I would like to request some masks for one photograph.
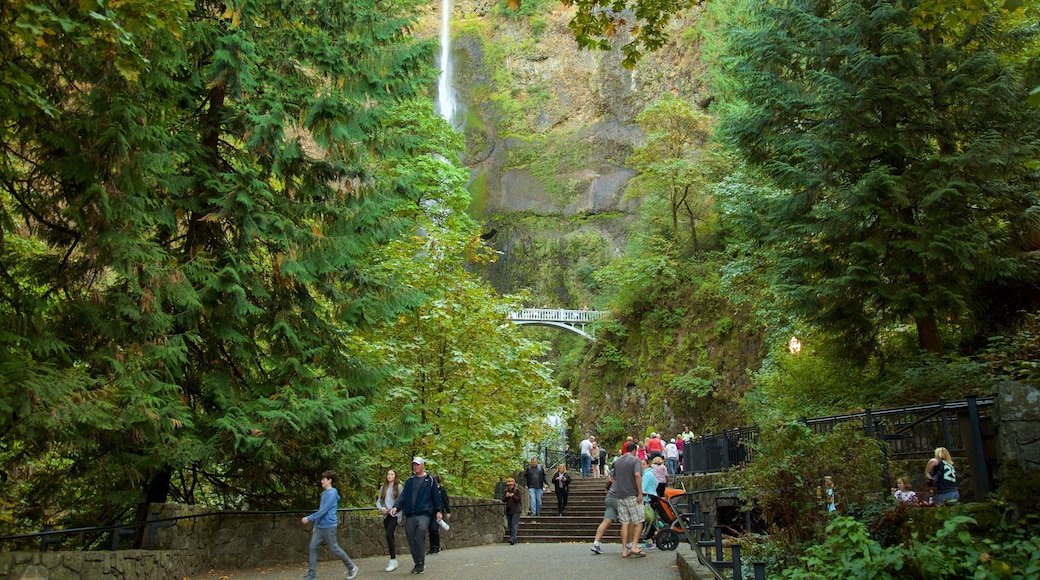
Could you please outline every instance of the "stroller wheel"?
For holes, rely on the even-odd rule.
[[[679,543],[679,536],[673,529],[662,529],[657,533],[656,540],[656,544],[659,549],[671,551],[676,549]]]

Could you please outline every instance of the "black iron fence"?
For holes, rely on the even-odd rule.
[[[706,435],[684,444],[683,451],[683,474],[706,473],[723,471],[733,467],[744,467],[753,460],[750,444],[756,443],[759,435],[758,427],[748,427],[741,429],[735,429],[716,434]]]
[[[936,447],[945,446],[952,454],[968,457],[975,469],[976,476],[988,483],[994,459],[986,455],[987,443],[993,432],[992,423],[993,397],[970,397],[963,400],[947,401],[877,410],[865,409],[857,413],[802,420],[814,433],[828,433],[841,423],[854,422],[868,436],[885,442],[888,457],[895,458],[922,456],[930,457]],[[690,474],[719,472],[735,467],[743,467],[753,461],[753,448],[750,444],[757,442],[759,435],[758,427],[748,427],[700,437],[683,446],[683,473]],[[983,493],[990,491],[988,484]]]

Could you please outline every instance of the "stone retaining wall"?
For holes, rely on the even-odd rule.
[[[136,550],[93,552],[0,552],[0,580],[24,580],[46,578],[50,580],[115,578],[176,580],[214,568],[249,568],[275,564],[306,564],[311,530],[300,524],[301,514],[279,514],[217,513],[194,506],[174,504],[153,504],[150,511],[161,519],[194,516],[172,522],[170,526],[157,530],[155,550]],[[492,544],[502,541],[504,526],[504,507],[500,501],[482,498],[451,497],[451,530],[441,533],[441,546],[446,549]],[[361,558],[388,554],[382,518],[374,509],[339,512],[339,543],[351,557]],[[408,551],[402,524],[396,531],[397,555],[407,557]],[[324,547],[318,552],[323,560],[331,557]]]

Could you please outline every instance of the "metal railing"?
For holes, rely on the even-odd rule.
[[[716,580],[728,580],[721,570],[728,569],[733,580],[742,580],[743,572],[743,563],[739,544],[735,543],[729,546],[729,559],[725,559],[725,548],[722,535],[722,526],[711,522],[711,510],[702,509],[699,496],[704,494],[735,493],[739,488],[730,487],[693,491],[674,497],[670,501],[677,514],[684,535],[701,564],[707,568]],[[755,580],[765,580],[766,565],[762,562],[752,562]]]
[[[889,458],[931,455],[936,447],[944,446],[953,454],[966,454],[970,450],[982,450],[981,438],[969,445],[967,438],[981,435],[980,423],[991,420],[994,397],[970,397],[963,400],[948,401],[876,410],[868,409],[855,413],[801,420],[816,434],[830,433],[838,424],[853,422],[868,436],[886,442]],[[759,427],[747,427],[701,437],[683,446],[683,474],[720,472],[735,467],[746,466],[754,460],[752,444],[758,441]]]
[[[744,467],[752,461],[753,455],[751,444],[757,443],[759,435],[758,427],[748,427],[741,429],[735,429],[718,434],[706,435],[683,445],[683,474],[720,472],[733,467]]]
[[[961,423],[964,419],[970,421],[970,407],[974,406],[978,411],[978,419],[990,419],[994,402],[994,397],[970,397],[963,400],[947,401],[877,410],[865,409],[860,412],[836,416],[802,420],[814,433],[829,433],[839,423],[856,422],[866,435],[888,442],[889,457],[915,456],[924,453],[931,454],[935,447],[942,446],[955,454],[964,452],[967,448]]]
[[[123,537],[136,536],[143,528],[144,532],[140,547],[147,550],[154,550],[158,530],[176,525],[178,521],[191,519],[215,517],[222,518],[240,516],[272,516],[294,514],[310,514],[313,510],[252,511],[238,510],[234,511],[228,510],[161,518],[156,514],[151,514],[147,520],[142,522],[124,524],[118,520],[111,525],[55,529],[50,526],[44,526],[44,531],[31,533],[0,536],[0,544],[38,543],[40,552],[50,549],[71,549],[66,540],[72,537],[79,537],[84,539],[73,549],[87,551],[98,549],[106,549],[114,551],[139,547],[123,545]],[[452,511],[470,508],[501,506],[500,502],[495,502],[452,505]],[[376,507],[362,507],[358,508],[339,508],[336,513],[351,513],[377,511]],[[108,534],[110,541],[105,544],[99,544],[96,540]],[[6,546],[3,551],[11,551]]]

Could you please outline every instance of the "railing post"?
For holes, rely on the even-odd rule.
[[[54,539],[48,535],[43,535],[40,540],[40,551],[45,552],[50,544],[57,544],[61,542],[61,539]],[[48,532],[53,530],[53,525],[44,525],[42,532]]]
[[[982,500],[990,491],[990,480],[983,445],[980,421],[976,400],[976,396],[971,395],[967,397],[967,406],[972,438],[972,452],[971,456],[974,463],[975,473],[975,482],[976,500]]]
[[[123,529],[121,519],[117,519],[114,524],[114,528],[111,533],[112,536],[111,541],[111,550],[116,552],[119,548],[119,542],[122,536],[136,533],[134,529]]]
[[[870,409],[864,409],[865,426],[865,430],[867,437],[874,438],[875,434],[871,411]]]
[[[754,576],[756,580],[766,580],[765,569],[766,566],[764,562],[753,562]]]
[[[730,464],[729,441],[729,436],[727,432],[723,432],[721,435],[721,446],[722,448],[721,453],[722,457],[721,466],[723,469],[727,469],[731,466]]]
[[[945,399],[940,399],[940,405],[942,422],[944,442],[944,446],[948,449],[953,447],[948,418],[948,412],[945,408]]]
[[[732,563],[731,567],[733,580],[742,580],[741,564],[740,545],[735,543],[731,548],[732,558]]]

